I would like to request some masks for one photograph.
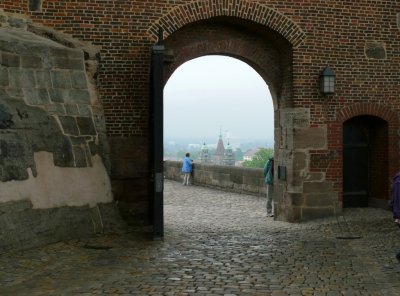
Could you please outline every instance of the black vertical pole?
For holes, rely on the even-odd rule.
[[[164,55],[165,48],[163,44],[162,31],[160,28],[158,43],[152,47],[151,84],[152,115],[151,130],[152,137],[151,150],[152,171],[153,213],[153,239],[162,239],[164,235],[163,199],[163,190],[164,186],[163,169],[163,97],[164,79],[163,75]]]

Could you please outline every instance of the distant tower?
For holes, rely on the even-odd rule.
[[[211,160],[208,149],[205,143],[206,142],[204,142],[200,152],[199,158],[199,162],[207,164],[207,163],[211,163]]]
[[[223,162],[225,150],[222,138],[222,134],[220,132],[220,134],[217,146],[216,151],[214,155],[214,164],[219,165],[223,165]]]
[[[229,142],[229,139],[228,142],[227,146],[225,150],[223,161],[223,165],[228,166],[235,166],[235,155]]]

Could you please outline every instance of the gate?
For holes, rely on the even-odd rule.
[[[343,129],[343,207],[367,207],[369,198],[369,131],[367,118],[361,117],[355,117],[345,122]]]
[[[150,125],[149,129],[150,139],[150,162],[150,187],[149,189],[151,197],[151,213],[153,228],[153,239],[162,239],[164,235],[163,199],[164,184],[163,175],[163,96],[164,80],[163,76],[164,68],[164,56],[165,48],[163,44],[163,33],[160,28],[158,41],[156,45],[152,46],[150,82]]]

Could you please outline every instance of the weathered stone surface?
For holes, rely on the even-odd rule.
[[[385,43],[381,42],[367,42],[365,45],[365,53],[368,58],[375,59],[386,59],[386,47]]]
[[[296,170],[287,169],[287,182],[293,187],[297,187],[301,186],[303,182],[303,178],[301,172],[302,171]]]
[[[74,146],[73,149],[75,162],[75,166],[78,167],[87,167],[87,159],[86,154],[84,149],[83,149],[79,146]]]
[[[304,204],[304,199],[303,194],[299,193],[288,193],[288,195],[292,205],[298,207],[303,206]]]
[[[288,108],[280,110],[279,118],[280,120],[280,125],[281,127],[296,128],[309,127],[310,113],[309,109],[305,108]]]
[[[87,89],[87,81],[85,73],[82,71],[74,71],[72,72],[71,73],[71,77],[72,87],[78,89]]]
[[[8,20],[8,24],[9,22],[10,26],[17,28],[25,28],[26,26],[26,20],[20,18],[14,17],[9,17]]]
[[[1,48],[0,50],[1,54],[0,55],[0,65],[2,65],[8,67],[19,67],[20,65],[20,60],[21,60],[19,55],[5,52],[1,52]]]
[[[13,88],[7,88],[5,92],[7,93],[7,95],[13,98],[23,99],[24,96],[23,89]]]
[[[327,181],[323,182],[309,182],[305,181],[303,184],[303,192],[306,193],[313,193],[328,192],[332,192],[333,190],[333,186],[332,182]]]
[[[56,242],[67,239],[88,237],[97,233],[122,231],[126,229],[126,225],[121,219],[117,205],[113,203],[103,204],[98,204],[95,208],[86,207],[62,207],[45,210],[32,209],[31,203],[27,201],[0,203],[0,234],[1,240],[0,249],[2,252],[15,249],[22,250]]]
[[[305,220],[312,220],[320,218],[328,217],[333,216],[335,212],[333,207],[305,207],[307,208],[302,208],[302,219]]]
[[[76,121],[79,129],[80,135],[95,135],[97,134],[93,121],[91,117],[76,117]]]
[[[0,166],[1,170],[0,181],[4,182],[12,180],[24,180],[28,178],[27,168],[30,167],[34,168],[34,165],[32,153],[30,146],[26,145],[20,135],[8,134],[1,134],[0,147]]]
[[[50,72],[46,70],[41,70],[39,71],[35,71],[36,83],[37,87],[42,88],[51,88],[52,86]]]
[[[0,129],[6,129],[11,128],[14,124],[14,123],[12,119],[12,115],[9,111],[7,107],[3,105],[0,105]]]
[[[106,130],[102,128],[104,120],[104,115],[97,115],[93,114],[92,109],[90,105],[81,104],[77,104],[79,115],[86,117],[93,117],[93,120],[95,124],[96,130],[100,131],[104,131]]]
[[[397,26],[400,31],[400,13],[397,13]]]
[[[70,91],[68,99],[65,100],[66,103],[70,103],[85,104],[89,105],[90,103],[90,95],[88,91],[86,90],[76,90],[74,89]]]
[[[65,115],[66,113],[65,109],[63,104],[60,104],[56,103],[54,104],[50,104],[46,106],[46,109],[50,116],[51,115]]]
[[[25,100],[27,104],[32,105],[46,105],[50,103],[49,95],[47,89],[24,88],[23,91]]]
[[[40,37],[30,32],[9,27],[5,28],[0,27],[0,94],[1,118],[0,129],[6,131],[13,129],[13,134],[7,138],[1,136],[2,140],[8,139],[3,151],[10,151],[9,145],[21,145],[23,152],[18,158],[14,156],[7,156],[5,161],[0,167],[2,179],[8,179],[22,180],[26,178],[27,168],[31,168],[35,174],[35,165],[33,159],[33,152],[44,151],[54,152],[54,165],[65,167],[81,167],[90,165],[91,161],[90,157],[91,153],[99,153],[104,157],[108,157],[109,151],[106,141],[104,119],[101,106],[97,107],[96,113],[99,118],[98,125],[94,122],[91,107],[91,102],[84,66],[83,54],[82,50],[68,48],[46,38]],[[70,137],[82,137],[82,146],[78,146],[73,149]],[[102,128],[103,136],[98,136],[96,129],[97,125]],[[88,141],[92,142],[89,150]],[[108,159],[106,166],[110,167]]]
[[[293,158],[293,170],[299,171],[307,168],[307,154],[303,152],[295,152]]]
[[[24,88],[33,88],[37,85],[36,84],[34,73],[36,73],[32,70],[28,69],[10,68],[9,71],[10,87],[19,89]]]
[[[77,116],[79,115],[79,111],[77,105],[75,104],[64,104],[65,110],[67,115],[73,116]]]
[[[75,166],[73,150],[70,140],[66,137],[62,137],[56,143],[55,142],[53,147],[54,155],[54,163],[56,166],[65,167],[71,167]]]
[[[230,178],[231,179],[233,183],[240,185],[242,184],[244,180],[243,179],[243,172],[239,170],[232,170]]]
[[[58,117],[61,123],[64,133],[68,135],[78,136],[79,134],[79,130],[76,121],[75,117],[69,116],[60,116]]]
[[[194,184],[203,185],[210,187],[221,188],[224,190],[236,192],[244,192],[256,195],[265,195],[265,189],[263,173],[262,169],[244,168],[240,167],[222,166],[207,164],[201,164],[195,163],[193,167],[193,179],[190,181]],[[164,161],[164,174],[166,178],[182,182],[182,175],[181,171],[182,161]]]
[[[27,56],[21,56],[21,66],[24,68],[41,68],[43,67],[42,62],[42,58],[30,55],[29,55]]]
[[[49,93],[51,101],[55,103],[63,103],[67,101],[69,101],[69,96],[70,90],[66,89],[57,89],[51,88],[50,90],[49,88]]]
[[[5,87],[3,86],[8,86],[9,84],[9,79],[8,70],[5,68],[1,66],[0,67],[0,88],[1,86]]]
[[[305,194],[304,197],[305,202],[305,206],[314,207],[334,207],[337,201],[338,197],[337,198],[337,193],[331,192],[326,192],[324,193],[317,193]]]
[[[54,70],[50,72],[51,76],[51,77],[53,88],[58,89],[68,89],[72,88],[70,75],[68,71],[64,71]]]
[[[67,57],[53,57],[52,60],[51,64],[54,68],[61,69],[69,69],[80,70],[84,70],[84,66],[83,61],[81,58],[75,59],[76,58],[72,58],[67,55]]]
[[[327,137],[326,128],[317,127],[315,128],[295,128],[293,132],[293,145],[295,149],[321,149],[326,148],[327,142]]]
[[[67,58],[74,59],[78,59],[82,61],[84,60],[83,52],[80,50],[73,49],[65,47],[52,47],[49,49],[50,55],[53,59],[57,58],[58,59],[69,59]]]
[[[320,172],[311,172],[306,175],[304,179],[307,181],[321,181],[325,180],[325,174]]]

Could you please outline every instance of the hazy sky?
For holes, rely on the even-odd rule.
[[[255,70],[245,63],[233,58],[222,56],[206,56],[189,61],[180,66],[173,74],[164,88],[164,137],[169,138],[204,138],[208,144],[215,141],[221,129],[225,137],[228,131],[230,138],[243,140],[250,139],[273,139],[273,105],[268,86]]]

